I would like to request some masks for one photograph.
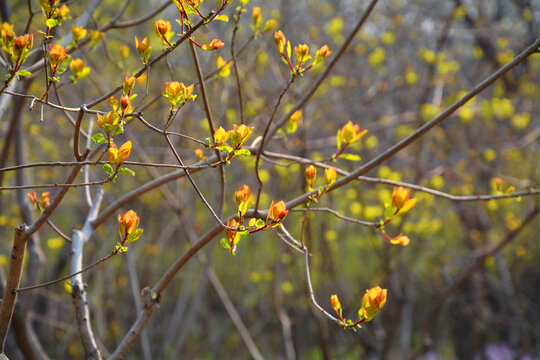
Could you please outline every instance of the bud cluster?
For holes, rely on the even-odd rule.
[[[274,41],[283,61],[288,65],[293,75],[300,75],[319,63],[324,61],[331,53],[327,45],[322,46],[316,53],[315,58],[308,67],[307,62],[313,58],[309,53],[309,46],[306,44],[300,44],[294,48],[296,65],[294,67],[291,60],[291,45],[281,30],[274,33]]]

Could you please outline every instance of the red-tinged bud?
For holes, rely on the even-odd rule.
[[[311,165],[305,170],[306,176],[306,180],[310,188],[313,189],[314,187],[314,181],[316,177],[316,170],[315,166]]]
[[[225,231],[226,235],[226,239],[231,253],[234,255],[238,244],[240,239],[240,235],[238,231],[226,229]],[[228,220],[226,224],[229,227],[234,228],[238,228],[239,224],[236,219],[231,219],[233,220]]]
[[[129,97],[125,95],[122,95],[121,98],[120,102],[121,110],[124,113],[130,106],[131,105]]]
[[[217,39],[212,39],[211,42],[202,46],[202,49],[210,51],[213,51],[218,49],[224,46],[224,44],[221,40]]]
[[[126,77],[123,84],[123,94],[129,96],[131,93],[134,87],[135,81],[135,77],[133,76],[126,76]]]
[[[195,99],[196,95],[192,95],[193,90],[195,86],[193,84],[186,87],[183,83],[175,81],[165,83],[166,87],[162,95],[168,98],[172,106],[180,105],[186,102],[191,99]]]
[[[290,116],[289,121],[293,122],[297,124],[299,123],[300,119],[301,119],[303,114],[302,110],[297,110]]]
[[[119,122],[120,120],[119,114],[114,111],[112,111],[104,115],[98,114],[97,115],[97,125],[101,128],[106,132],[108,133],[114,129]]]
[[[234,149],[238,149],[242,147],[252,133],[253,127],[249,127],[243,124],[242,123],[239,127],[235,124],[232,131],[230,131],[231,145]]]
[[[170,30],[170,22],[166,21],[160,19],[155,22],[155,30],[159,37],[160,36],[161,38],[165,38],[167,34]]]
[[[26,58],[30,49],[32,48],[33,44],[33,34],[26,34],[16,37],[13,41],[12,46],[10,50],[12,62],[14,63],[17,62],[20,64],[22,64]]]
[[[370,321],[373,317],[377,315],[385,304],[386,300],[387,293],[387,289],[382,289],[379,285],[371,289],[367,290],[365,294],[362,299],[362,306],[358,312],[359,320],[366,322]]]
[[[280,54],[283,54],[284,52],[285,47],[286,43],[286,39],[282,31],[280,30],[276,32],[275,33],[275,42],[277,47]]]
[[[118,216],[120,238],[125,241],[137,228],[141,220],[134,210],[130,210],[122,216]]]
[[[286,207],[284,201],[280,201],[276,203],[272,203],[269,212],[268,216],[271,220],[272,218],[272,223],[280,223],[285,218],[289,211]],[[268,220],[267,218],[267,222],[268,224]]]
[[[244,202],[248,202],[250,201],[252,196],[252,192],[250,188],[246,185],[244,183],[240,189],[235,192],[235,198],[237,205],[239,205]]]
[[[149,47],[149,42],[148,37],[146,37],[142,40],[141,41],[137,38],[139,37],[135,37],[135,41],[137,50],[140,56],[143,56],[145,52]]]
[[[337,295],[333,294],[332,296],[331,294],[331,300],[332,308],[337,312],[339,312],[341,309],[341,305]]]
[[[336,181],[337,177],[337,173],[335,167],[325,168],[325,183],[328,188],[330,186]]]
[[[78,27],[73,24],[71,27],[72,32],[74,41],[77,42],[85,38],[88,32],[84,27],[80,26]]]

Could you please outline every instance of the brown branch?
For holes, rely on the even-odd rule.
[[[1,353],[3,354],[7,335],[17,297],[17,292],[16,290],[19,286],[21,278],[26,244],[26,238],[25,233],[27,229],[27,225],[23,224],[15,228],[13,243],[4,295],[0,308],[0,335]]]

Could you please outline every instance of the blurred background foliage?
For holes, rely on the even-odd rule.
[[[408,247],[392,246],[374,229],[343,221],[326,212],[311,212],[305,234],[311,253],[312,280],[318,301],[330,310],[330,294],[338,293],[346,316],[354,317],[365,289],[377,285],[388,289],[388,300],[381,314],[357,332],[345,331],[324,319],[309,305],[302,256],[289,249],[269,230],[242,239],[234,257],[219,245],[219,236],[203,250],[206,261],[194,258],[181,271],[162,296],[161,307],[145,332],[153,358],[249,358],[249,353],[207,275],[214,271],[265,358],[286,358],[280,315],[290,319],[295,352],[298,359],[408,359],[475,359],[538,358],[540,354],[540,262],[539,223],[537,219],[522,227],[523,221],[539,201],[534,197],[482,202],[455,202],[414,191],[418,204],[409,214],[387,226],[387,232],[407,234],[412,241]],[[382,0],[331,75],[305,107],[296,133],[276,136],[268,150],[319,160],[335,154],[335,133],[349,120],[370,132],[350,150],[362,157],[361,163],[339,160],[333,165],[349,171],[403,139],[539,37],[540,3],[533,0]],[[540,176],[540,74],[540,55],[535,55],[460,109],[456,114],[368,175],[385,179],[414,183],[455,195],[495,194],[494,177],[519,190],[538,188]],[[200,236],[215,223],[187,180],[182,179],[153,190],[128,204],[140,215],[144,236],[123,256],[117,256],[85,274],[94,328],[102,347],[113,350],[136,318],[134,278],[140,287],[152,286],[189,244],[189,234]],[[240,22],[236,50],[249,43],[238,58],[246,121],[255,128],[253,138],[261,135],[277,97],[289,78],[288,69],[280,62],[271,31],[251,41],[251,7],[260,5],[264,19],[274,18],[292,44],[307,43],[313,50],[327,43],[335,54],[367,5],[367,1],[338,0],[252,1]],[[153,20],[132,28],[111,30],[95,48],[85,47],[72,54],[86,60],[92,74],[73,85],[63,76],[59,92],[65,105],[75,107],[99,97],[140,67],[133,36],[150,38],[153,57],[161,51],[161,44],[152,27],[155,19],[169,20],[178,33],[177,12],[171,5]],[[52,358],[83,357],[70,297],[60,284],[33,292],[29,315],[41,342]],[[192,57],[186,44],[137,81],[135,102],[154,126],[162,127],[168,115],[168,101],[160,95],[167,80],[197,83]],[[61,111],[45,108],[45,122],[39,122],[39,111],[23,111],[26,162],[70,160],[73,129]],[[358,181],[322,197],[318,205],[361,220],[377,221],[384,216],[384,203],[391,201],[392,186]],[[289,200],[305,192],[304,166],[264,160],[261,167],[264,184],[261,207],[266,209],[272,200]],[[241,121],[234,74],[221,73],[212,77],[207,85],[215,121],[227,130]],[[176,163],[163,139],[132,118],[123,136],[134,143],[131,160]],[[47,226],[39,232],[45,262],[40,282],[67,274],[69,246]],[[200,44],[219,37],[227,45],[218,51],[200,53],[205,76],[217,70],[218,56],[229,60],[235,1],[228,11],[232,22],[213,24],[195,36]],[[236,158],[226,167],[227,189],[224,217],[235,213],[234,191],[245,183],[255,189],[254,157]],[[12,228],[22,222],[13,192],[1,192],[0,269],[6,273]],[[87,211],[81,189],[71,190],[51,219],[67,233],[81,226]],[[184,107],[171,129],[201,139],[208,137],[208,126],[200,98]],[[105,186],[105,206],[132,189],[173,170],[136,167],[136,177],[124,176]],[[483,253],[515,231],[516,235],[499,253],[486,259],[447,299],[425,333],[421,329],[430,312],[444,293]],[[92,263],[112,250],[116,241],[117,223],[113,217],[98,229],[85,251],[85,263]],[[305,73],[286,95],[278,115],[285,114],[324,69],[324,64]],[[218,170],[208,169],[193,176],[212,205],[219,204]],[[65,178],[66,168],[50,167],[26,170],[27,183],[55,183]],[[123,2],[103,1],[88,28],[105,24],[123,7]],[[21,33],[28,17],[26,1],[9,1],[16,33]],[[162,1],[133,0],[122,19],[138,18]],[[195,164],[197,143],[174,138],[180,156]],[[284,224],[299,239],[303,212],[290,212]],[[88,2],[69,2],[73,18],[83,13]],[[43,81],[38,77],[30,86],[29,94],[43,94]],[[59,39],[70,32],[70,20],[54,33]],[[38,14],[32,22],[32,29],[44,28],[43,20]],[[90,173],[93,181],[105,177],[98,166]],[[144,358],[143,352],[134,348],[128,359]],[[5,173],[4,184],[14,183],[15,172]],[[124,44],[131,52],[124,59],[119,52]],[[7,121],[1,121],[0,134],[5,134]],[[82,128],[96,119],[86,116]]]

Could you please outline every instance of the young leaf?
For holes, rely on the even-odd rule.
[[[126,240],[126,244],[127,243],[133,242],[139,239],[142,234],[144,229],[138,228],[131,234],[129,236]]]
[[[103,165],[103,169],[108,175],[112,176],[114,174],[114,170],[110,164],[107,163]]]
[[[232,249],[231,248],[229,243],[227,239],[225,238],[221,238],[220,242],[223,247],[228,250]]]
[[[255,226],[258,230],[259,229],[265,226],[265,222],[261,219],[258,219],[255,224]]]
[[[58,20],[51,18],[46,21],[46,24],[48,28],[53,28],[58,25]]]
[[[17,72],[17,75],[25,77],[31,76],[32,73],[26,70],[22,69]]]
[[[349,154],[345,153],[346,154],[341,154],[339,157],[346,160],[353,161],[357,161],[361,160],[361,157],[358,155],[353,154]]]
[[[99,144],[103,143],[106,144],[107,142],[107,141],[104,136],[104,135],[100,133],[97,133],[92,136],[92,141],[93,139],[94,144]]]
[[[251,152],[247,149],[239,149],[234,151],[235,156],[250,156],[251,154]]]
[[[135,172],[128,168],[124,167],[123,167],[119,169],[119,173],[122,175],[130,175],[135,176]]]

